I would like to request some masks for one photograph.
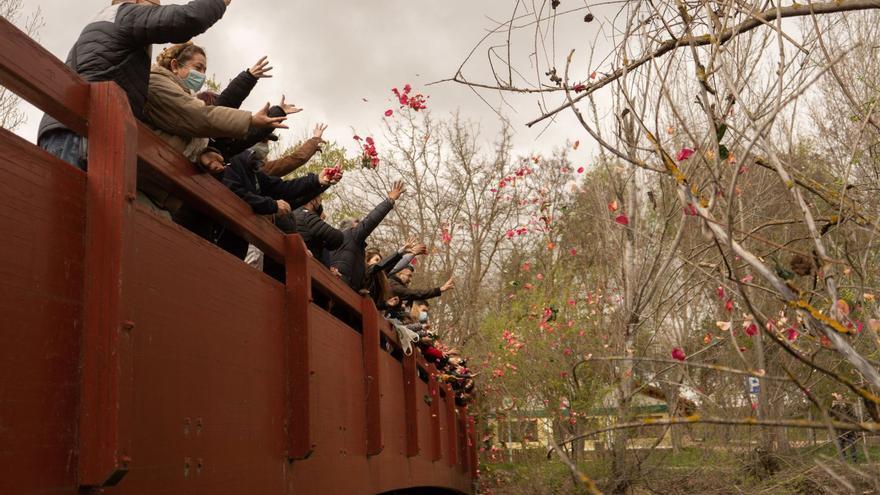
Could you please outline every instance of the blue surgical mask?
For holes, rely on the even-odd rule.
[[[419,320],[421,323],[425,323],[427,322],[429,317],[428,312],[424,311],[421,311],[419,316]]]
[[[195,70],[190,68],[188,75],[184,81],[185,86],[194,92],[194,93],[198,93],[204,85],[206,80],[206,75]]]

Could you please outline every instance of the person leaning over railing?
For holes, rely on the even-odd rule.
[[[324,169],[319,176],[312,173],[287,181],[265,174],[261,169],[268,152],[268,142],[263,146],[259,146],[235,156],[225,170],[222,182],[247,203],[256,214],[263,215],[288,214],[295,208],[302,206],[341,180],[343,173],[335,169]],[[241,259],[246,257],[248,242],[227,229],[219,236],[218,245]],[[284,267],[270,259],[265,259],[264,271],[275,278],[284,281]]]
[[[111,5],[100,12],[83,30],[69,53],[66,64],[88,82],[114,81],[126,92],[134,117],[143,121],[143,110],[147,98],[152,44],[180,43],[204,32],[221,19],[232,0],[194,0],[184,5],[161,6],[159,0],[113,0]],[[69,129],[49,115],[44,115],[39,127],[37,142],[40,147],[67,162],[83,170],[87,169],[86,140]]]
[[[363,290],[366,272],[365,253],[367,245],[366,240],[391,211],[405,189],[402,181],[396,181],[386,199],[380,203],[366,216],[362,219],[349,219],[344,221],[341,226],[345,239],[341,247],[331,252],[331,268],[354,290],[359,292]]]
[[[365,254],[366,268],[365,286],[378,309],[382,311],[399,303],[399,298],[396,303],[392,303],[391,299],[395,297],[389,284],[388,274],[405,255],[413,256],[427,252],[427,247],[423,244],[418,242],[418,238],[409,238],[405,245],[387,257],[382,258],[380,251],[375,249],[368,249]]]
[[[405,266],[396,273],[390,277],[389,281],[391,289],[394,295],[399,297],[404,302],[419,300],[426,300],[439,297],[444,293],[455,288],[454,280],[451,278],[445,282],[442,286],[431,288],[419,289],[411,288],[410,286],[415,267],[410,264]]]
[[[344,235],[342,231],[332,226],[324,220],[323,195],[318,195],[300,208],[294,210],[290,215],[279,215],[276,219],[276,226],[287,234],[299,234],[312,256],[326,266],[329,264],[328,252],[340,247],[344,241]]]
[[[267,103],[260,111],[253,113],[223,106],[208,106],[194,95],[202,89],[206,79],[207,57],[203,48],[188,42],[166,48],[157,58],[157,64],[151,68],[148,98],[144,111],[146,123],[164,140],[190,160],[211,173],[221,173],[224,168],[224,157],[216,150],[208,147],[210,137],[245,137],[252,128],[287,128],[283,123],[287,116],[272,117],[267,114],[271,105]],[[146,180],[139,188],[139,202],[155,205],[156,210],[168,212],[168,217],[183,204],[162,187]]]

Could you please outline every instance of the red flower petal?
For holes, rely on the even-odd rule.
[[[672,349],[671,354],[672,358],[679,361],[685,361],[686,359],[686,355],[684,351],[680,348],[677,348],[677,347]]]
[[[680,161],[684,161],[691,157],[695,152],[693,149],[685,147],[680,150],[677,155],[677,160]]]
[[[584,171],[585,170],[584,167],[580,167],[577,169],[577,173],[582,174]]]
[[[627,216],[628,215],[622,214],[615,218],[615,222],[624,226],[629,225],[629,220]]]
[[[393,110],[389,109],[385,112],[385,116],[387,117],[391,117],[393,114]]]
[[[756,324],[755,323],[751,323],[747,328],[746,326],[745,332],[749,337],[756,335],[758,332],[758,328]]]

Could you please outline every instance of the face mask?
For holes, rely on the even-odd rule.
[[[265,161],[269,154],[269,147],[268,143],[259,143],[254,145],[251,149],[255,158],[260,161]]]
[[[188,75],[184,81],[185,86],[197,94],[203,87],[206,80],[206,75],[197,71],[191,68]]]
[[[424,311],[422,311],[419,316],[419,320],[421,323],[425,323],[427,322],[429,317],[428,312]]]

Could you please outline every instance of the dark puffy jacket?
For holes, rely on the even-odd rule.
[[[223,183],[250,205],[255,214],[266,215],[277,213],[277,200],[282,199],[288,202],[292,208],[297,208],[308,202],[327,188],[319,183],[317,175],[311,174],[288,181],[269,176],[259,171],[261,163],[253,155],[250,149],[234,157],[224,172]],[[227,251],[242,259],[246,256],[248,242],[234,233],[222,229],[218,235],[217,244]]]
[[[245,70],[233,79],[225,89],[220,94],[215,101],[213,105],[235,108],[240,108],[243,103],[248,97],[257,84],[259,79],[251,74],[249,70]]]
[[[69,53],[66,64],[88,82],[114,81],[126,92],[134,115],[139,120],[143,120],[143,110],[147,97],[151,63],[151,44],[182,43],[204,32],[223,17],[226,7],[224,0],[194,0],[184,5],[148,6],[125,3],[107,7],[85,27]],[[62,124],[46,114],[40,124],[38,138],[48,131],[65,128]]]
[[[427,300],[441,296],[442,292],[439,287],[427,289],[413,289],[404,284],[396,275],[389,278],[389,282],[392,293],[403,301]]]
[[[247,70],[242,72],[234,79],[230,83],[214,101],[212,105],[234,108],[240,108],[257,84],[258,79]],[[271,128],[256,128],[250,130],[246,137],[238,139],[234,138],[214,138],[210,140],[210,146],[218,150],[222,155],[228,159],[244,151],[267,138],[275,131]],[[280,106],[272,106],[268,112],[270,117],[282,117],[287,115]]]
[[[361,291],[365,287],[366,264],[365,260],[366,240],[369,236],[394,207],[394,202],[389,198],[378,205],[355,227],[344,230],[344,241],[341,247],[331,252],[331,267],[335,267],[340,273],[343,280],[355,291]]]
[[[254,212],[261,215],[277,214],[278,208],[276,200],[286,200],[292,208],[297,208],[308,202],[327,188],[320,184],[317,174],[312,173],[289,181],[267,175],[258,169],[263,163],[255,158],[252,150],[248,150],[235,156],[225,170],[223,178],[223,183],[250,205]]]
[[[334,250],[339,248],[343,243],[345,239],[344,233],[323,221],[319,215],[312,211],[303,208],[299,208],[293,212],[290,219],[293,229],[287,231],[280,225],[278,226],[288,233],[298,233],[303,239],[307,247],[312,253],[315,258],[319,260],[323,259],[325,250]]]

